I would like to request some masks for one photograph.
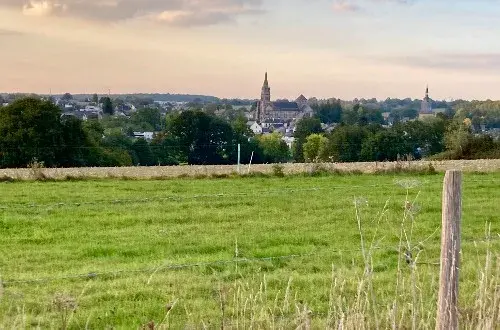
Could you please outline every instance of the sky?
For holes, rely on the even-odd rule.
[[[294,99],[302,93],[307,97],[352,99],[357,98],[422,98],[427,84],[433,99],[500,99],[500,23],[500,0],[179,0],[0,0],[0,92],[73,93],[172,93],[214,95],[223,98],[259,98],[264,75],[267,69],[273,99],[284,98]]]

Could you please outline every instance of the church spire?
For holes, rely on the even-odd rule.
[[[266,70],[265,74],[264,87],[265,87],[267,88],[269,84],[268,83],[268,74]]]

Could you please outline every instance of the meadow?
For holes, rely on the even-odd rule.
[[[66,181],[17,181],[0,183],[0,278],[0,328],[127,329],[185,328],[264,329],[317,329],[430,328],[434,327],[439,271],[442,173],[426,175],[392,174],[378,175],[371,174],[265,177],[141,180],[102,179]],[[500,328],[500,259],[500,172],[486,174],[464,173],[460,297],[460,320],[464,328]]]

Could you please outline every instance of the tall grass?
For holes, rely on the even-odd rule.
[[[142,321],[142,329],[213,328],[232,329],[427,329],[435,326],[438,279],[435,270],[440,264],[420,262],[421,256],[426,252],[428,240],[436,234],[419,235],[420,199],[429,196],[418,193],[419,180],[397,178],[397,184],[405,189],[407,195],[398,197],[397,230],[394,235],[398,238],[391,253],[396,255],[397,268],[391,270],[391,278],[380,276],[378,261],[386,251],[381,248],[389,233],[385,230],[388,223],[388,210],[394,203],[387,201],[383,207],[368,208],[369,199],[361,197],[353,197],[353,206],[345,207],[352,211],[347,225],[356,229],[357,238],[347,243],[359,247],[359,258],[352,260],[327,261],[326,272],[324,276],[313,277],[314,269],[304,269],[304,273],[312,275],[308,287],[299,285],[300,276],[294,269],[281,272],[281,280],[271,279],[263,266],[259,272],[250,274],[244,266],[239,266],[236,259],[233,267],[228,267],[213,277],[204,277],[211,289],[208,295],[215,304],[198,307],[184,303],[180,289],[172,290],[174,296],[166,296],[159,316],[133,314],[133,318]],[[0,329],[40,328],[85,329],[96,328],[97,319],[106,317],[110,310],[101,306],[99,310],[85,314],[83,323],[77,316],[87,312],[83,306],[90,301],[95,304],[98,300],[84,299],[99,290],[106,294],[116,296],[116,305],[126,304],[121,295],[112,290],[119,290],[113,279],[105,280],[88,281],[89,288],[73,294],[64,292],[66,288],[56,288],[62,292],[53,292],[48,309],[30,304],[25,305],[12,303],[10,310],[4,310],[5,314],[18,314],[15,318],[0,316]],[[500,327],[500,258],[493,246],[487,240],[487,250],[476,261],[466,260],[476,264],[477,276],[467,277],[468,285],[475,288],[474,297],[466,297],[462,293],[460,303],[460,326],[465,329],[494,329]],[[145,286],[152,287],[182,282],[159,278],[160,271],[145,275]],[[245,256],[245,249],[249,248],[231,233],[235,258]],[[200,308],[217,308],[209,319]],[[309,296],[305,290],[322,291],[318,298]],[[140,281],[125,283],[128,290],[134,285],[143,285]],[[15,292],[15,287],[6,287],[10,298]],[[191,202],[185,207],[191,210],[196,205]],[[171,225],[172,236],[178,235]],[[267,229],[259,227],[259,235]],[[102,212],[100,208],[93,210],[96,214]],[[3,298],[0,284],[0,303]],[[229,212],[225,205],[222,212]],[[307,227],[307,221],[299,224]],[[144,323],[144,317],[152,318]],[[486,230],[489,239],[491,230]],[[272,205],[279,205],[275,199]],[[179,273],[171,276],[183,276]],[[319,195],[314,195],[310,202]],[[119,249],[115,242],[114,248]]]
[[[369,221],[363,216],[363,206],[368,202],[361,197],[354,200],[355,221],[358,227],[360,250],[364,264],[362,271],[358,272],[355,278],[347,277],[332,264],[330,289],[328,293],[328,311],[324,312],[312,310],[307,302],[301,299],[300,292],[294,290],[293,277],[288,278],[287,286],[274,295],[268,291],[269,283],[264,273],[257,281],[242,277],[229,284],[218,284],[217,298],[220,309],[220,316],[218,320],[201,320],[201,327],[205,329],[213,328],[230,329],[340,329],[344,330],[375,329],[430,329],[436,326],[437,291],[437,278],[425,278],[425,272],[419,272],[419,256],[425,247],[425,243],[430,237],[419,240],[413,236],[414,227],[418,220],[418,195],[411,201],[409,191],[416,182],[409,181],[400,183],[407,189],[407,197],[403,203],[399,242],[399,254],[397,271],[394,275],[393,292],[385,291],[386,296],[392,296],[392,303],[385,305],[377,298],[381,291],[377,289],[378,283],[374,271],[373,255],[377,252],[377,244],[383,239],[380,234],[389,202],[384,206],[383,210]],[[464,329],[500,329],[500,256],[493,253],[488,242],[487,252],[483,260],[478,260],[478,279],[473,304],[460,306],[460,327]],[[371,238],[365,235],[362,227],[374,224],[377,228]],[[169,327],[162,325],[152,329],[165,329]],[[423,291],[435,293],[424,296]],[[423,290],[428,285],[434,290]],[[188,324],[195,325],[188,320]]]

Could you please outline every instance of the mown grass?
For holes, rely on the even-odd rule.
[[[58,182],[0,182],[0,275],[4,283],[0,300],[0,328],[18,328],[38,326],[45,328],[137,328],[152,322],[175,328],[192,327],[221,328],[295,328],[299,326],[314,328],[337,327],[340,321],[348,328],[384,328],[396,324],[406,327],[432,327],[434,321],[438,275],[442,175],[351,175],[297,176],[280,178],[256,177],[189,180],[185,179],[140,181],[100,180]],[[500,251],[500,173],[486,174],[464,174],[461,283],[460,292],[461,319],[465,323],[476,311],[486,251]],[[411,248],[418,247],[417,264],[407,265],[400,242],[403,219]],[[494,273],[497,262],[493,253],[491,277],[496,281],[500,272]],[[360,250],[360,232],[365,240],[365,251]],[[490,232],[492,239],[488,244],[485,232]],[[254,258],[289,256],[267,260]],[[39,282],[15,282],[35,279]],[[186,265],[172,268],[164,265]],[[73,278],[75,274],[90,275]]]

